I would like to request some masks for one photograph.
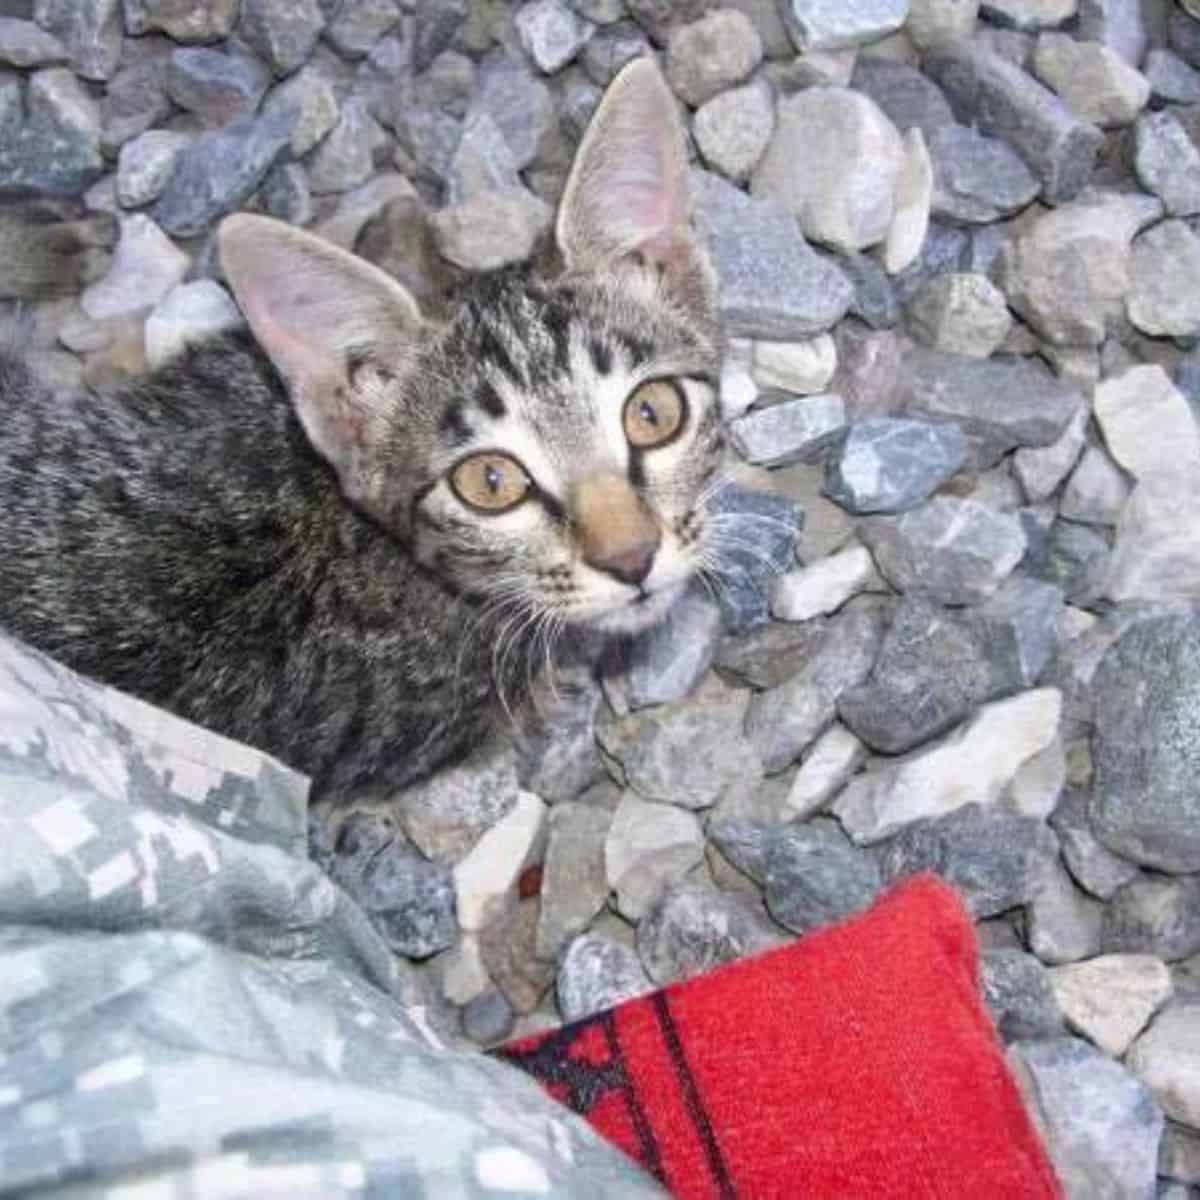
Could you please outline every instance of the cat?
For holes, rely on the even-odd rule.
[[[201,343],[113,397],[51,395],[13,355],[0,356],[0,506],[0,626],[82,672],[268,752],[312,777],[315,797],[347,796],[364,787],[402,788],[477,745],[494,725],[498,691],[517,697],[552,633],[565,627],[628,635],[657,623],[707,560],[705,501],[719,475],[723,449],[716,392],[721,353],[713,268],[690,222],[689,165],[677,107],[653,59],[630,63],[607,89],[573,162],[554,228],[562,270],[552,277],[525,265],[470,279],[447,318],[430,322],[401,284],[363,260],[266,216],[229,215],[217,231],[221,264],[250,330]]]

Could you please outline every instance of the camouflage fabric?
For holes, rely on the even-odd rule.
[[[87,680],[0,634],[0,1189],[4,1194],[97,1195],[143,1200],[174,1197],[316,1197],[635,1196],[660,1194],[651,1181],[523,1075],[476,1053],[448,1048],[430,1027],[415,974],[405,974],[353,904],[304,857],[306,780],[266,757]]]

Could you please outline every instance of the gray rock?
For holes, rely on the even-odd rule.
[[[524,61],[497,50],[486,57],[480,65],[478,77],[478,92],[470,112],[486,112],[498,126],[506,139],[518,169],[522,170],[537,160],[544,160],[552,154],[560,136],[556,109],[552,94],[546,84],[532,73]]]
[[[200,279],[174,287],[155,307],[146,320],[144,335],[146,359],[151,369],[157,369],[188,347],[244,325],[242,314],[225,288],[210,279]]]
[[[374,148],[383,132],[361,102],[352,97],[342,104],[337,123],[312,153],[307,163],[307,175],[310,188],[316,194],[345,192],[367,181],[374,172]]]
[[[1143,69],[1151,92],[1155,99],[1164,102],[1192,104],[1200,101],[1200,73],[1172,52],[1164,49],[1154,49],[1148,54]]]
[[[116,188],[117,201],[124,207],[131,208],[148,204],[160,195],[169,178],[177,156],[190,140],[189,135],[162,130],[151,130],[132,139],[122,146],[118,160]]]
[[[893,418],[876,418],[854,423],[838,450],[826,459],[825,494],[855,514],[902,512],[919,504],[962,467],[968,450],[962,432],[952,424],[933,425],[925,422]]]
[[[622,717],[604,715],[599,723],[597,737],[606,754],[620,763],[626,784],[647,799],[697,810],[712,806],[729,792],[756,782],[762,775],[762,763],[741,731],[748,698],[745,693],[731,689],[714,678],[695,692],[686,704],[666,705]]]
[[[1089,412],[1082,406],[1057,440],[1040,449],[1019,449],[1013,457],[1013,468],[1028,501],[1038,503],[1048,500],[1071,471],[1080,455],[1085,443]]]
[[[1033,62],[1038,77],[1061,97],[1079,118],[1105,128],[1129,125],[1150,100],[1150,85],[1146,77],[1127,63],[1115,52],[1094,42],[1078,41],[1069,34],[1043,34],[1038,40]]]
[[[590,785],[605,775],[595,737],[596,720],[604,697],[591,676],[590,668],[560,669],[556,666],[550,679],[540,681],[529,711],[523,711],[516,727],[517,763],[521,785],[552,804],[575,799]]]
[[[1165,1127],[1159,1155],[1158,1168],[1160,1175],[1176,1181],[1173,1192],[1161,1189],[1157,1200],[1195,1200],[1194,1191],[1189,1191],[1185,1184],[1200,1185],[1200,1133],[1168,1120]]]
[[[310,66],[303,68],[271,90],[263,106],[264,118],[288,119],[293,122],[290,143],[291,154],[299,158],[312,150],[338,122],[340,107],[333,86],[321,72]]]
[[[1200,1130],[1200,1004],[1182,1004],[1168,1008],[1155,1018],[1150,1026],[1131,1047],[1126,1059],[1128,1066],[1147,1084],[1168,1117],[1193,1130]]]
[[[1136,68],[1142,63],[1149,39],[1147,7],[1139,0],[1078,0],[1078,24],[1079,36],[1088,41],[1098,42],[1119,54],[1130,65]]]
[[[692,107],[698,107],[729,87],[745,80],[760,62],[763,55],[762,43],[754,26],[744,14],[734,9],[717,9],[695,22],[675,28],[668,41],[666,63],[667,78],[676,94]]]
[[[513,155],[503,134],[489,115],[477,111],[465,122],[460,140],[450,165],[447,193],[447,203],[457,204],[494,190],[506,190],[520,186],[520,178]]]
[[[595,935],[585,934],[575,939],[564,954],[557,976],[557,996],[559,1009],[565,1021],[573,1022],[653,990],[654,985],[647,976],[636,953],[623,945]]]
[[[1103,139],[1098,128],[1078,119],[1060,99],[1017,65],[982,47],[946,56],[929,64],[929,68],[947,93],[961,122],[976,125],[983,133],[995,135],[1011,143],[1042,182],[1042,198],[1052,205],[1072,199],[1087,183]]]
[[[878,41],[893,33],[902,26],[908,14],[909,0],[782,0],[780,7],[788,31],[798,51],[830,50]]]
[[[102,81],[110,79],[117,69],[123,47],[123,35],[120,0],[34,0],[34,18],[42,28],[62,40],[69,52],[73,70],[84,79]]]
[[[855,734],[873,748],[885,753],[902,753],[955,726],[994,692],[993,675],[975,628],[946,610],[918,597],[905,597],[898,606],[868,679],[842,693],[837,706],[839,715]]]
[[[84,192],[102,173],[99,116],[96,106],[69,69],[53,66],[33,73],[25,90],[17,76],[11,73],[0,73],[0,196],[44,193],[54,196],[73,196]],[[47,146],[54,147],[54,154],[47,154]]]
[[[1102,900],[1109,900],[1119,888],[1138,877],[1139,871],[1137,865],[1114,854],[1095,837],[1087,817],[1088,794],[1077,790],[1067,790],[1049,821],[1058,835],[1063,860],[1072,876],[1086,891]]]
[[[939,220],[930,220],[925,242],[917,259],[894,277],[897,296],[901,303],[907,303],[925,281],[943,272],[972,270],[971,254],[973,241],[971,232]]]
[[[934,871],[958,889],[975,918],[989,917],[1032,901],[1043,887],[1047,868],[1056,853],[1055,837],[1042,822],[998,808],[969,804],[946,815],[909,826],[883,845],[880,856],[881,871],[888,883],[921,871]]]
[[[770,619],[769,598],[773,577],[794,565],[797,539],[804,524],[804,514],[796,503],[788,497],[732,485],[721,489],[707,504],[714,531],[713,537],[715,558],[712,574],[727,632],[744,632],[765,624]]]
[[[1168,24],[1168,40],[1171,47],[1184,61],[1195,67],[1200,67],[1200,21],[1187,13],[1179,6],[1172,6]]]
[[[455,50],[446,50],[437,56],[427,68],[412,81],[412,94],[418,105],[436,108],[456,117],[465,117],[470,108],[476,89],[476,67],[473,60]],[[368,57],[367,66],[391,87],[393,78],[403,83],[409,71],[406,42],[400,37],[391,37],[378,45]],[[395,113],[395,104],[385,104],[381,97],[377,118],[386,123],[388,113]],[[381,48],[384,44],[393,48],[382,62]]]
[[[1131,260],[1132,287],[1126,298],[1126,307],[1130,322],[1150,336],[1193,337],[1200,333],[1200,295],[1196,289],[1200,279],[1200,238],[1182,220],[1166,220],[1142,233],[1133,242]]]
[[[717,670],[737,684],[760,689],[775,688],[799,672],[816,651],[825,635],[825,622],[820,619],[801,623],[773,622],[741,636],[728,637],[716,648],[715,663]]]
[[[479,937],[480,955],[488,975],[516,1012],[525,1015],[536,1010],[555,980],[555,967],[553,963],[540,961],[535,954],[536,935],[539,924],[540,902],[535,896],[511,905],[503,916],[483,930]]]
[[[651,630],[613,648],[604,685],[615,708],[635,710],[684,700],[706,675],[711,667],[722,622],[719,608],[702,587],[692,587],[672,608],[665,619]]]
[[[1056,520],[1043,547],[1036,547],[1028,525],[1022,522],[1030,539],[1030,552],[1023,565],[1030,574],[1060,586],[1069,602],[1086,603],[1097,599],[1110,567],[1111,549],[1109,541],[1095,528],[1068,521]]]
[[[594,27],[560,0],[530,0],[517,11],[514,22],[522,46],[543,73],[552,74],[563,68],[576,56],[592,34]]]
[[[704,973],[720,966],[779,945],[784,939],[745,896],[719,890],[704,884],[684,882],[669,888],[638,925],[637,951],[648,976],[657,985],[664,986]]]
[[[899,516],[868,517],[859,528],[861,536],[871,550],[882,573],[897,590],[924,595],[944,604],[965,604],[985,600],[994,593],[1025,555],[1026,540],[1019,521],[1009,514],[1001,514],[969,500],[940,497]]]
[[[470,12],[469,0],[438,0],[438,3],[415,4],[413,40],[413,70],[418,73],[426,72],[440,55],[450,47]]]
[[[281,163],[272,168],[264,180],[259,192],[259,196],[266,213],[293,225],[303,226],[310,223],[314,214],[311,193],[304,169],[298,163]]]
[[[1200,876],[1173,878],[1149,876],[1135,879],[1117,890],[1106,907],[1103,931],[1103,949],[1108,952],[1149,953],[1169,961],[1184,959],[1200,952]]]
[[[859,57],[855,65],[851,87],[872,99],[901,133],[913,127],[919,128],[929,143],[940,130],[955,124],[953,111],[939,87],[914,67],[906,63],[884,58]]]
[[[505,190],[484,193],[433,214],[431,224],[438,251],[452,264],[466,271],[488,271],[528,259],[538,240],[550,227],[554,215],[549,206],[522,186]]]
[[[157,30],[182,43],[204,43],[218,41],[227,37],[231,32],[239,11],[239,0],[207,0],[202,4],[182,4],[177,0],[123,0],[126,32],[135,37]]]
[[[955,124],[936,131],[929,140],[928,147],[934,170],[934,191],[931,210],[935,216],[975,224],[995,221],[1021,210],[1037,196],[1042,184],[1017,153],[1002,139],[986,136],[971,128]]]
[[[252,114],[257,108],[269,84],[269,73],[257,59],[244,54],[226,54],[210,48],[180,48],[171,55],[166,72],[167,93],[176,104],[197,116],[206,127],[217,128],[225,125],[237,117]]]
[[[1096,900],[1078,890],[1064,867],[1055,862],[1048,872],[1042,889],[1029,903],[1026,916],[1026,932],[1030,948],[1042,962],[1053,965],[1076,962],[1096,956],[1100,951],[1102,940],[1103,906]]]
[[[609,887],[615,892],[618,912],[630,920],[639,921],[669,886],[682,879],[704,859],[704,835],[698,819],[692,813],[674,805],[653,803],[642,800],[633,791],[626,791],[618,804],[605,843],[605,869]]]
[[[240,32],[247,42],[270,67],[276,76],[288,75],[309,60],[326,21],[318,0],[241,0]]]
[[[371,49],[402,17],[396,0],[342,0],[325,31],[325,37],[346,58],[359,58],[365,56]]]
[[[1158,1148],[1163,1128],[1163,1117],[1149,1090],[1125,1068],[1078,1038],[1067,1037],[1017,1043],[1010,1048],[1008,1058],[1066,1195],[1111,1200],[1127,1197],[1148,1197],[1154,1194]]]
[[[876,330],[890,329],[899,322],[901,315],[900,307],[892,279],[870,254],[836,255],[833,265],[849,278],[855,291],[849,312]],[[843,333],[843,328],[836,333]]]
[[[429,859],[451,865],[463,858],[486,832],[515,808],[519,790],[516,767],[511,753],[490,750],[480,756],[444,770],[428,780],[404,791],[396,798],[396,809],[407,835]]]
[[[287,111],[256,118],[241,117],[220,130],[201,135],[179,153],[163,193],[155,204],[151,216],[169,233],[183,238],[203,233],[217,219],[241,206],[256,190],[268,171],[291,140],[295,116]]]
[[[1032,955],[1016,948],[987,950],[983,953],[981,964],[981,983],[983,996],[1002,1039],[1006,1042],[1060,1037],[1065,1033],[1062,1015],[1046,968]]]
[[[926,52],[944,49],[969,38],[974,31],[980,0],[911,0],[909,14],[904,31],[917,49]]]
[[[568,0],[569,7],[585,18],[598,24],[607,25],[618,21],[626,14],[626,8],[624,0]]]
[[[909,302],[907,313],[909,328],[917,340],[940,351],[977,358],[988,358],[1001,346],[1011,329],[1012,319],[1004,296],[984,275],[973,273],[951,273],[937,276],[925,282]]]
[[[1200,151],[1190,138],[1183,126],[1169,110],[1142,114],[1135,126],[1134,168],[1141,184],[1161,199],[1169,215],[1184,216],[1200,212]]]
[[[604,88],[626,64],[634,59],[652,53],[651,44],[643,31],[630,21],[620,21],[598,31],[585,45],[581,57],[582,66],[589,79],[598,87]]]
[[[841,397],[832,393],[794,398],[766,408],[752,410],[729,424],[728,429],[733,447],[749,462],[769,466],[779,466],[793,462],[818,460],[846,429],[845,405]]]
[[[992,671],[994,696],[1034,686],[1040,680],[1053,654],[1059,639],[1059,620],[1063,610],[1063,591],[1056,586],[1018,573],[1012,576],[983,604],[971,610],[966,616],[978,633]]]
[[[103,278],[90,285],[81,295],[81,304],[87,315],[97,321],[130,316],[152,307],[183,279],[189,267],[189,257],[174,245],[151,219],[142,213],[121,218],[119,240],[109,269]]]
[[[1172,983],[1169,970],[1161,960],[1147,955],[1106,955],[1055,969],[1051,974],[1054,991],[1068,1024],[1115,1058],[1123,1057],[1130,1045],[1159,1008],[1172,996]]]
[[[876,245],[886,237],[893,220],[897,188],[905,158],[899,133],[876,104],[865,96],[841,87],[817,87],[804,90],[778,104],[776,130],[750,182],[753,197],[775,202],[794,213],[805,236],[845,253]],[[838,162],[838,171],[812,171],[812,162]]]
[[[768,85],[763,80],[756,80],[745,86],[732,89],[714,97],[699,108],[693,120],[693,134],[700,152],[706,163],[728,178],[738,181],[747,179],[761,158],[770,140],[774,126],[774,97]]]
[[[794,217],[782,206],[751,198],[724,180],[705,171],[694,174],[697,226],[706,238],[719,283],[718,301],[725,326],[729,335],[787,340],[804,337],[833,327],[845,315],[855,295],[851,282],[836,265],[815,253],[804,240]]]
[[[71,56],[63,42],[58,38],[42,29],[32,21],[0,16],[0,63],[22,68],[58,65],[68,62]]]
[[[972,442],[968,466],[978,469],[995,465],[1006,452],[1016,447],[1042,447],[1056,442],[1085,402],[1078,386],[1058,378],[1036,361],[1003,359],[976,360],[912,346],[905,356],[898,384],[897,406],[908,416],[957,424]]]
[[[541,905],[536,937],[536,954],[541,959],[554,960],[565,943],[586,929],[605,904],[609,890],[605,868],[605,843],[613,814],[598,806],[569,802],[556,805],[549,813],[549,831],[541,885]]]
[[[745,733],[757,750],[767,774],[774,774],[790,766],[835,718],[840,695],[865,679],[874,663],[884,634],[885,616],[879,603],[852,603],[828,623],[822,641],[798,672],[776,688],[754,694],[746,710]]]
[[[501,991],[490,989],[465,1004],[462,1013],[463,1033],[478,1045],[488,1047],[501,1043],[512,1034],[517,1015]]]
[[[1200,795],[1194,785],[1200,766],[1200,617],[1193,616],[1140,622],[1123,635],[1106,656],[1096,676],[1096,731],[1092,747],[1096,775],[1089,815],[1098,838],[1117,854],[1160,870],[1180,872],[1200,871]]]
[[[1124,475],[1104,450],[1098,447],[1088,447],[1083,453],[1064,490],[1060,505],[1061,515],[1067,519],[1091,524],[1115,525],[1132,488]]]

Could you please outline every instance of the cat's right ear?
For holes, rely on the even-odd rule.
[[[353,499],[367,499],[370,451],[383,429],[382,381],[399,372],[410,357],[421,327],[420,311],[408,291],[378,268],[313,236],[270,218],[238,213],[225,219],[218,230],[218,245],[222,268],[254,335],[287,384],[300,419],[313,446],[336,468],[345,490]]]

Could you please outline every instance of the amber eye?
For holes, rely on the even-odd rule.
[[[637,449],[646,449],[665,444],[675,436],[683,425],[685,409],[682,393],[675,383],[664,380],[645,383],[631,394],[626,402],[623,415],[624,431],[631,446]]]
[[[529,476],[517,461],[507,455],[497,452],[482,452],[462,460],[451,472],[450,483],[459,498],[470,507],[492,513],[498,513],[514,508],[526,498],[532,486]]]

